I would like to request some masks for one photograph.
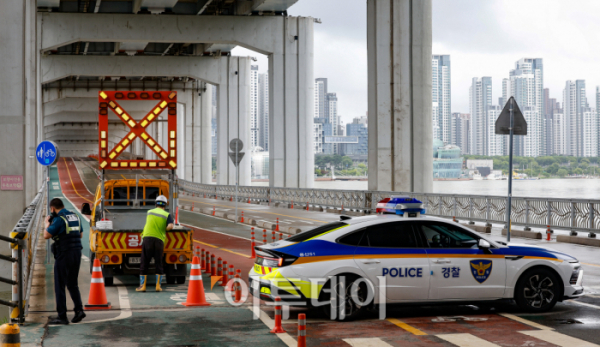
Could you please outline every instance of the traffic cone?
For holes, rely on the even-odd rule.
[[[251,255],[250,259],[256,259],[255,244],[255,236],[254,227],[252,227],[251,236]]]
[[[232,264],[230,265],[229,266],[229,270],[226,287],[224,290],[225,291],[232,292],[233,290],[233,281],[232,281],[234,278],[234,265]]]
[[[88,303],[84,307],[85,310],[100,310],[111,309],[111,304],[107,300],[101,266],[99,259],[94,259],[94,261],[89,295],[88,299]]]
[[[200,266],[200,262],[198,257],[193,257],[192,265],[189,279],[187,299],[186,302],[182,303],[184,305],[189,307],[196,306],[210,306],[210,303],[206,302]]]
[[[276,297],[275,300],[275,323],[273,329],[269,332],[276,334],[280,333],[284,333],[287,332],[283,329],[282,324],[282,310],[281,301],[280,297]]]
[[[205,259],[206,258],[205,249],[201,249],[200,260],[201,258],[201,270],[205,271],[206,270],[206,266]]]
[[[211,266],[211,262],[210,260],[211,256],[210,252],[207,251],[206,254],[206,264],[205,271],[207,274],[211,274],[212,272]]]
[[[279,226],[279,220],[277,217],[276,227],[275,231],[280,231]]]
[[[547,227],[547,232],[546,230],[547,236],[547,241],[551,241],[551,232],[549,224]]]
[[[240,303],[242,300],[242,289],[239,280],[241,278],[239,274],[239,273],[235,275],[235,279],[237,279],[238,280],[235,285],[234,294],[234,302],[236,303]],[[239,269],[236,271],[240,271]]]
[[[298,317],[298,342],[297,346],[300,347],[306,347],[306,315],[304,314],[299,314]]]
[[[222,277],[220,285],[221,286],[223,287],[226,286],[228,277],[227,270],[228,272],[228,262],[225,260],[223,260],[222,267]]]
[[[245,212],[241,211],[241,221],[239,222],[244,223],[244,213]]]

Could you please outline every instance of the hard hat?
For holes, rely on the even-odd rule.
[[[166,197],[162,195],[161,195],[157,197],[155,203],[156,201],[156,205],[162,206],[166,206],[168,202],[168,201]]]

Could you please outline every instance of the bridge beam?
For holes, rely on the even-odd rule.
[[[433,179],[432,108],[432,77],[431,73],[432,37],[432,0],[367,0],[368,81],[368,87],[369,181],[369,190],[416,192],[431,192]]]

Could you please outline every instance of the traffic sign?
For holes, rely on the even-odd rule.
[[[235,138],[230,141],[230,150],[234,152],[237,151],[241,151],[243,148],[243,143],[239,138]]]
[[[527,123],[522,113],[513,97],[511,97],[506,104],[504,108],[496,121],[495,126],[495,134],[508,135],[510,134],[510,107],[511,101],[513,101],[514,123],[514,128],[513,135],[527,135]]]
[[[50,166],[56,163],[60,156],[58,146],[54,142],[50,141],[43,141],[36,147],[36,158],[39,163],[44,166]]]
[[[236,157],[236,153],[234,152],[230,152],[229,155],[229,157],[235,166],[237,167],[241,161],[245,154],[244,152],[238,152],[237,155],[237,159]]]

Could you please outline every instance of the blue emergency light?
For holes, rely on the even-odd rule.
[[[420,214],[425,214],[427,209],[423,208],[423,203],[419,200],[407,196],[405,197],[396,197],[392,198],[386,206],[386,211],[392,212],[396,214],[396,215],[405,216],[405,212],[407,217],[416,217]]]

